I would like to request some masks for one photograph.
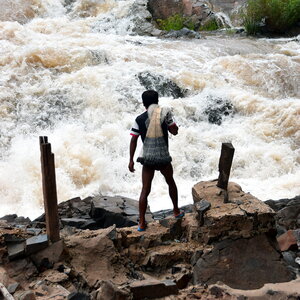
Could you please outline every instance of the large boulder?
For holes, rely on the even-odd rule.
[[[199,240],[210,243],[211,242],[228,238],[247,238],[264,233],[275,233],[275,212],[266,204],[248,193],[244,193],[239,185],[235,183],[229,182],[228,191],[229,203],[224,203],[224,195],[222,190],[217,185],[217,181],[212,181],[200,182],[195,185],[192,190],[194,204],[206,199],[211,205],[210,209],[206,212],[202,221],[201,219],[202,225],[198,229],[198,236]]]
[[[228,239],[216,245],[212,251],[203,255],[197,262],[194,268],[194,284],[204,283],[211,284],[221,281],[231,287],[241,289],[256,289],[261,287],[266,283],[271,283],[286,282],[294,279],[294,274],[288,270],[285,264],[281,259],[280,254],[272,245],[266,235],[261,235],[248,239],[242,239],[234,240]]]

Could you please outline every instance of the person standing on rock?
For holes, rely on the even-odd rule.
[[[143,144],[143,150],[137,161],[143,165],[142,174],[142,189],[139,200],[139,220],[138,231],[145,231],[146,225],[145,217],[149,195],[151,191],[151,186],[155,171],[156,170],[160,171],[167,183],[169,188],[169,194],[173,204],[174,218],[182,218],[185,212],[181,212],[178,207],[178,193],[176,184],[173,177],[173,168],[171,162],[172,158],[169,154],[168,147],[168,132],[174,135],[178,135],[178,127],[175,122],[171,110],[168,108],[161,108],[158,104],[158,93],[153,90],[147,90],[142,94],[142,98],[146,111],[136,118],[130,133],[131,137],[130,146],[130,159],[128,167],[130,172],[134,172],[134,155],[136,150],[138,137],[141,136]]]

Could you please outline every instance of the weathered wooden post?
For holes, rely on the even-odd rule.
[[[233,158],[235,149],[231,143],[222,143],[221,156],[220,154],[219,165],[219,174],[217,186],[222,189],[224,190],[224,203],[228,203],[228,194],[227,190],[230,173]]]
[[[39,137],[40,144],[41,158],[42,181],[44,201],[45,212],[46,228],[48,237],[51,242],[55,242],[60,240],[59,231],[59,220],[58,215],[57,196],[56,183],[55,168],[54,155],[51,151],[51,145],[48,141],[48,137],[44,136],[45,137]]]

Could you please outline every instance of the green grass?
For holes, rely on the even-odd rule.
[[[160,19],[157,19],[156,21],[160,29],[168,31],[173,30],[179,30],[185,27],[191,30],[194,30],[195,24],[188,18],[178,14],[176,14],[164,20]]]
[[[246,9],[243,15],[243,22],[247,33],[252,35],[258,33],[260,29],[263,22],[265,23],[265,26],[268,31],[277,33],[281,33],[287,30],[296,24],[300,19],[300,0],[249,0],[247,4]]]

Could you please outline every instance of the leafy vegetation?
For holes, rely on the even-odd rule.
[[[297,23],[300,19],[300,0],[249,0],[247,4],[246,9],[243,16],[243,22],[247,33],[252,35],[258,33],[263,25],[269,32],[283,32],[290,28]]]
[[[216,20],[214,19],[210,19],[209,21],[204,24],[205,25],[200,26],[200,31],[213,31],[219,29],[219,26]]]
[[[183,16],[179,14],[176,14],[164,20],[160,19],[158,19],[156,20],[160,29],[168,31],[173,30],[179,30],[185,27],[191,30],[194,30],[195,26],[195,24],[188,18]]]

